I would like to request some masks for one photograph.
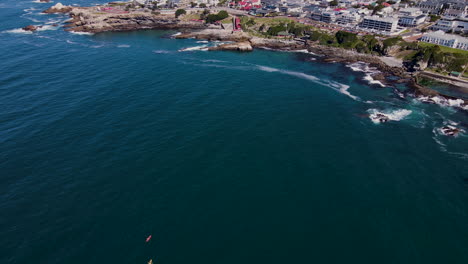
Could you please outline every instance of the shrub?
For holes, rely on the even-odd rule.
[[[185,13],[187,12],[183,9],[177,9],[175,13],[175,17],[177,18],[181,15],[187,14]]]
[[[210,14],[206,16],[206,23],[214,23],[214,22],[222,20],[228,17],[229,17],[229,15],[226,11],[222,10],[216,14]]]

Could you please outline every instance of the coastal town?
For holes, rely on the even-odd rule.
[[[71,18],[64,26],[66,31],[90,34],[112,31],[128,31],[148,29],[178,30],[173,38],[190,38],[221,41],[212,46],[191,47],[181,51],[210,50],[250,51],[257,48],[291,51],[299,51],[320,56],[322,62],[365,63],[380,70],[380,74],[374,73],[371,77],[374,82],[384,85],[392,83],[405,83],[412,87],[412,92],[424,102],[458,107],[464,110],[468,109],[468,101],[466,97],[453,94],[447,94],[430,88],[427,84],[434,81],[453,86],[465,95],[468,90],[468,16],[467,2],[456,0],[428,1],[366,1],[337,0],[327,1],[265,0],[237,1],[199,0],[178,2],[142,0],[132,0],[124,2],[111,2],[106,4],[85,7],[56,4],[43,11],[45,13],[68,13]],[[35,30],[27,27],[23,30]]]
[[[405,39],[414,39],[430,43],[463,50],[468,50],[468,17],[467,0],[454,0],[404,1],[363,0],[359,1],[347,0],[324,0],[320,1],[292,0],[254,0],[246,1],[201,0],[174,2],[166,0],[157,1],[153,0],[133,0],[129,2],[141,10],[162,10],[159,12],[171,13],[170,9],[185,8],[189,13],[196,12],[201,8],[215,9],[222,9],[234,14],[246,16],[261,17],[288,17],[304,24],[313,25],[325,30],[336,31],[342,30],[362,34],[375,34],[385,36],[401,36]]]
[[[468,88],[466,68],[468,61],[468,13],[467,2],[463,0],[414,1],[408,0],[364,0],[360,1],[346,0],[243,0],[234,1],[222,0],[184,0],[177,2],[165,0],[129,0],[88,7],[66,6],[58,3],[43,12],[48,13],[69,13],[72,18],[66,26],[67,31],[96,33],[108,31],[124,31],[144,29],[177,29],[183,32],[179,38],[199,38],[232,41],[237,43],[212,48],[230,50],[249,51],[256,47],[264,47],[290,49],[307,49],[316,45],[338,48],[363,54],[385,57],[384,61],[391,66],[404,67],[410,72],[427,70],[426,76],[442,78],[456,85]],[[24,29],[34,31],[34,27]]]

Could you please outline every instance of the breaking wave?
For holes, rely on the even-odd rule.
[[[382,87],[386,87],[385,86],[381,81],[376,80],[372,77],[375,73],[376,74],[381,72],[376,69],[377,68],[369,67],[369,64],[362,62],[357,62],[346,65],[345,66],[356,72],[362,72],[366,75],[362,78],[370,84],[378,85]]]
[[[202,46],[197,46],[185,48],[179,50],[179,52],[194,51],[206,51],[208,50],[208,46],[206,45],[200,45]]]
[[[449,99],[438,96],[421,96],[417,97],[417,101],[418,100],[425,103],[437,104],[438,105],[448,107],[454,107],[459,108],[464,110],[468,110],[468,104],[465,104],[464,100],[460,99]]]
[[[93,33],[87,32],[80,32],[68,31],[72,34],[79,35],[95,35]]]
[[[367,111],[369,114],[369,118],[376,124],[382,123],[388,121],[399,121],[404,119],[412,113],[412,111],[410,110],[405,109],[401,109],[386,111],[381,111],[377,109],[368,109]]]
[[[262,71],[269,72],[279,72],[279,73],[297,77],[303,79],[308,80],[321,85],[326,86],[335,90],[353,99],[353,100],[360,101],[360,98],[356,96],[351,94],[348,90],[351,86],[332,81],[323,81],[318,78],[318,77],[300,72],[291,71],[278,69],[266,66],[258,65],[257,64],[257,68]]]
[[[27,31],[21,28],[19,28],[17,29],[8,30],[1,32],[4,33],[20,34],[30,34],[34,33],[31,31]]]

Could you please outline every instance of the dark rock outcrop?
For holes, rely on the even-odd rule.
[[[28,25],[28,26],[22,28],[23,30],[28,31],[35,32],[39,27],[40,29],[40,27],[32,25]]]

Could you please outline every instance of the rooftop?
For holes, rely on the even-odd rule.
[[[439,30],[440,31],[430,32],[423,35],[425,36],[432,37],[447,40],[452,40],[456,39],[459,42],[468,42],[468,39],[464,37],[452,34],[448,34],[443,31]]]

